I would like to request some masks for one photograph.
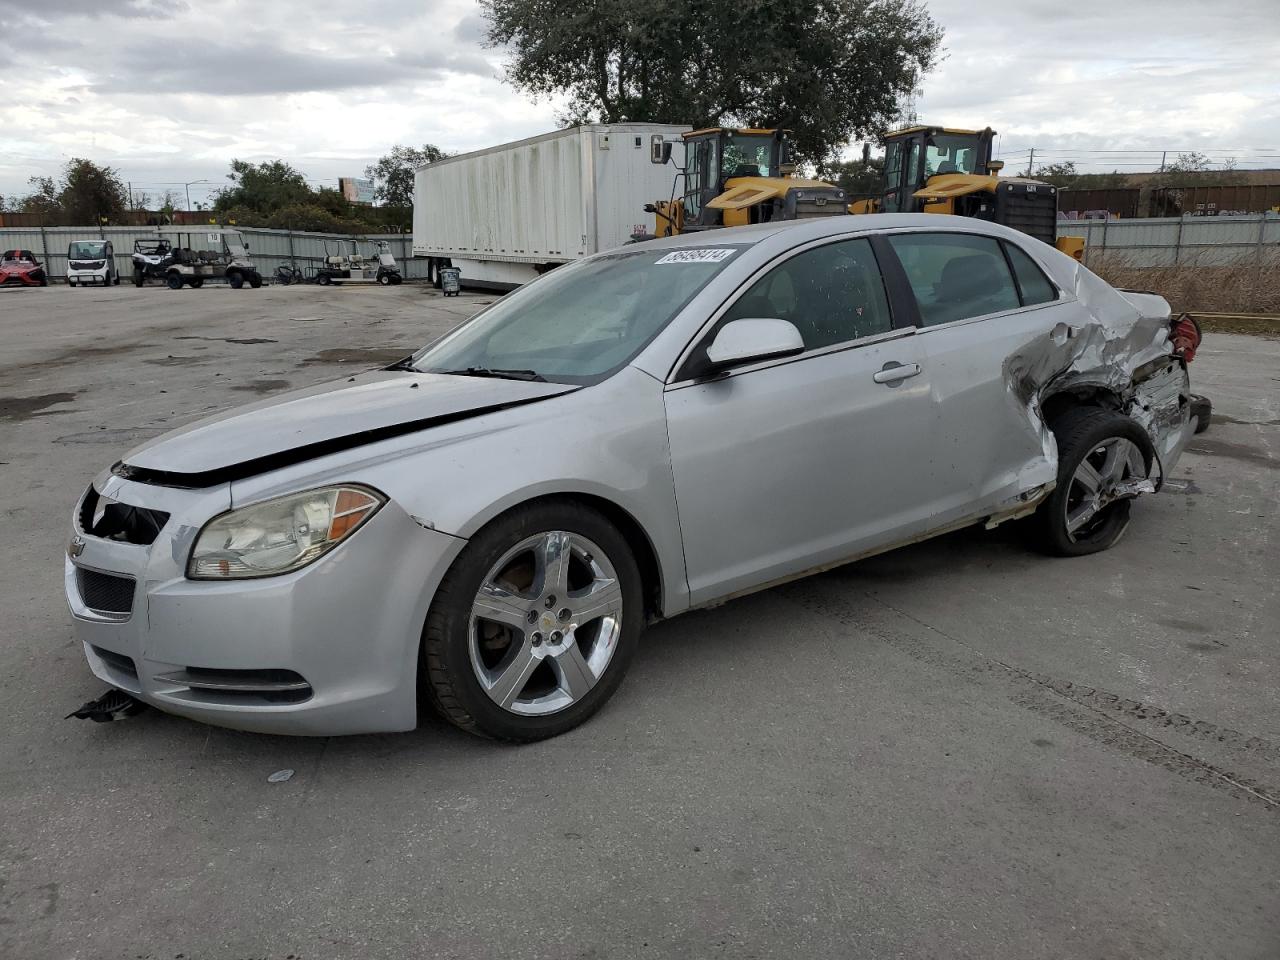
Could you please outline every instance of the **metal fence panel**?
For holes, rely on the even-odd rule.
[[[1085,263],[1091,263],[1100,257],[1122,258],[1131,266],[1145,268],[1183,265],[1214,266],[1270,261],[1280,254],[1280,217],[1272,214],[1236,217],[1199,217],[1058,221],[1058,236],[1083,236],[1086,241]]]
[[[131,256],[134,240],[157,237],[156,227],[0,227],[0,250],[20,248],[34,250],[52,278],[66,278],[67,251],[71,241],[87,239],[106,239],[113,243],[117,269],[123,279],[132,274]],[[270,278],[279,265],[294,265],[309,277],[324,260],[324,240],[351,240],[352,236],[259,228],[237,227],[249,245],[251,257],[264,277]],[[428,277],[427,258],[412,258],[412,237],[408,234],[368,234],[366,239],[387,241],[405,279],[424,279]],[[198,232],[198,225],[186,229]]]

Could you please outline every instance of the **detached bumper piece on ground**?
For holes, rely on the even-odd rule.
[[[147,704],[118,689],[109,689],[96,699],[88,701],[63,719],[86,719],[101,723],[122,719],[139,714],[148,708]]]

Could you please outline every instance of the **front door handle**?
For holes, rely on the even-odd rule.
[[[895,385],[903,380],[917,376],[922,372],[921,366],[916,363],[903,364],[895,361],[890,361],[879,371],[873,374],[873,381],[879,384]]]

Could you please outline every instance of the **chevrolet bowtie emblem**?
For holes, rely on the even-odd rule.
[[[67,549],[68,555],[73,558],[79,557],[83,552],[86,542],[83,537],[76,535],[71,540]]]

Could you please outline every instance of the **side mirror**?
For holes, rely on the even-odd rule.
[[[998,175],[1001,170],[1003,170],[1005,163],[999,160],[994,160],[987,163],[987,171],[992,175]]]
[[[655,164],[664,165],[670,161],[672,150],[672,143],[663,139],[661,134],[654,134],[651,140],[651,162]]]
[[[721,328],[707,350],[707,356],[710,366],[709,373],[748,363],[797,354],[804,350],[804,343],[800,333],[790,321],[774,318],[744,318],[731,321]]]

